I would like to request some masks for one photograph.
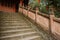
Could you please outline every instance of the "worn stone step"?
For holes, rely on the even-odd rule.
[[[3,28],[3,29],[10,28],[24,28],[29,27],[31,26],[26,26],[22,25],[24,26],[1,26],[0,29]]]
[[[37,37],[33,39],[29,39],[32,40],[44,40],[44,39],[40,37]]]
[[[16,18],[20,19],[24,19],[22,18],[24,17],[14,16],[9,17],[11,16],[3,17],[4,16],[0,17],[2,19],[9,19],[7,18],[12,19],[18,19]]]
[[[1,36],[0,34],[0,40],[49,40],[49,38],[51,37],[47,36],[47,34],[42,31],[39,32],[37,28],[35,28],[35,25],[31,24],[21,15],[17,13],[10,13],[4,12],[2,13],[1,11],[0,16],[0,32]],[[53,38],[53,40],[54,40],[54,39]]]
[[[23,29],[30,29],[32,27],[18,27],[20,28],[16,27],[18,28],[8,28],[4,29],[6,28],[1,28],[0,31],[4,31],[11,30]]]
[[[2,18],[0,19],[7,20],[23,20],[23,18],[18,17],[20,18],[17,17],[15,18]]]
[[[20,34],[32,32],[37,32],[33,30],[25,30],[27,31],[22,31],[10,32],[5,32],[7,33],[3,32],[5,33],[1,32],[0,34],[2,35],[0,35],[1,37],[6,36],[17,34]]]
[[[20,23],[10,23],[12,24],[8,23],[4,23],[6,24],[0,24],[1,27],[2,25],[5,26],[11,26],[9,25],[14,26],[16,25],[17,26],[21,25],[19,26],[24,26],[25,24],[25,26],[29,24],[24,23],[26,24],[22,23],[18,24]]]
[[[10,18],[12,19],[5,19],[7,18],[0,20],[1,21],[16,21],[14,20],[19,21],[20,20],[21,21],[25,21],[25,20],[20,18],[18,19],[14,19]]]
[[[0,21],[25,21],[22,19],[3,19],[1,20]]]
[[[22,40],[26,39],[24,40],[29,40],[39,38],[39,37],[40,36],[36,35],[31,36],[33,35],[23,38],[23,35],[22,37],[20,36],[11,37],[2,39],[0,40]],[[27,39],[27,38],[28,38],[29,39]]]
[[[17,15],[19,14],[15,15],[17,14],[7,14],[3,15],[5,14],[0,14],[1,16],[6,17],[16,17],[14,16],[19,17]]]
[[[4,38],[0,39],[1,40],[21,40],[23,38],[20,36],[13,36],[15,37]]]
[[[0,25],[1,27],[4,26],[29,26],[27,25],[19,24],[21,25]]]
[[[18,17],[21,17],[21,15],[17,14],[7,14],[3,15],[5,14],[0,14],[2,17],[16,17],[14,16]],[[19,16],[17,16],[17,15],[18,15]]]
[[[4,38],[8,38],[18,36],[22,36],[26,35],[24,36],[30,35],[35,33],[37,32],[26,32],[24,33],[15,34],[11,35],[13,34],[6,36],[4,36],[0,37],[0,39]]]
[[[35,32],[37,31],[31,30],[25,30],[27,31],[22,31],[10,32],[4,33],[0,33],[1,34],[0,37],[8,36],[11,35],[20,34],[32,32],[30,33]],[[27,35],[23,37],[30,36],[31,36],[31,35]],[[36,32],[35,36],[37,34],[38,35]],[[33,35],[34,35],[34,34],[33,33]],[[22,36],[23,36],[23,35],[22,34]]]
[[[21,18],[17,18],[19,19],[15,18],[0,18],[1,19],[6,21],[7,20],[24,20]]]
[[[5,25],[1,24],[0,25],[1,27],[4,26],[2,27],[6,26],[4,27],[9,26],[29,26],[26,24],[16,24],[18,25],[12,24],[3,24]]]
[[[18,19],[16,18],[20,19],[20,17],[1,17],[1,19],[9,19],[7,18],[12,19]],[[21,17],[21,19],[22,19],[22,18]]]
[[[33,31],[33,29],[29,28],[31,29],[23,29],[11,30],[5,30],[7,31],[3,30],[5,31],[0,31],[0,33],[4,33],[13,32],[24,31],[30,31],[28,30]]]
[[[18,21],[20,20],[11,20],[7,21],[9,20],[3,21],[4,20],[0,21],[0,24],[5,23],[24,23],[26,22],[22,20]]]
[[[1,25],[23,25],[21,24],[26,25],[28,24],[24,22],[9,22],[5,23],[3,22],[1,23],[0,24]]]
[[[39,38],[41,36],[32,36],[30,37],[24,38],[21,40],[29,40]]]
[[[16,25],[23,24],[27,24],[27,22],[18,21],[16,22],[11,21],[13,22],[8,21],[10,22],[0,22],[0,25],[13,25],[18,24]]]

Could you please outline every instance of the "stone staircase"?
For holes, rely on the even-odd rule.
[[[32,23],[29,23],[29,21],[27,21],[27,19],[24,18],[23,16],[17,13],[7,13],[7,12],[0,12],[0,40],[53,40],[52,38],[47,36],[47,34],[44,33],[41,31],[40,33],[37,29],[37,28],[35,28],[35,25],[32,24]],[[42,37],[42,34],[44,34]],[[51,39],[48,38],[51,38]],[[44,36],[44,37],[43,36]],[[46,37],[45,36],[46,36]],[[45,37],[45,38],[44,38]]]

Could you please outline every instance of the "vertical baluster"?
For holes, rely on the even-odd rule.
[[[36,11],[35,18],[35,22],[37,22],[37,15],[39,11],[38,7],[36,7]]]
[[[28,17],[29,16],[29,12],[30,8],[28,5],[27,16]]]
[[[49,23],[49,34],[52,34],[52,30],[53,28],[51,27],[54,27],[54,16],[55,18],[54,14],[54,10],[52,6],[49,7],[50,12],[49,10],[50,15],[49,18],[50,16]]]
[[[22,10],[22,15],[24,11],[23,12],[24,6],[24,5],[23,3]]]

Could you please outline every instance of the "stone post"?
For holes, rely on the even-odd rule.
[[[50,6],[49,9],[50,16],[48,17],[50,18],[49,21],[49,32],[51,35],[52,31],[52,27],[54,27],[54,16],[55,18],[54,14],[54,10],[52,6]]]
[[[22,7],[22,13],[23,15],[24,4]]]
[[[39,11],[38,7],[36,7],[36,12],[35,17],[35,21],[37,24],[37,15]]]
[[[28,17],[29,16],[29,12],[30,8],[28,5],[27,16]]]

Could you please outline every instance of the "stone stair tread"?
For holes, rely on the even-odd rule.
[[[20,34],[32,32],[37,32],[33,30],[27,30],[25,31],[21,31],[13,32],[1,33],[0,32],[1,36],[0,34],[1,38],[3,36],[7,36],[16,34]]]
[[[0,21],[0,23],[24,23],[26,22],[22,20],[18,21],[20,20],[15,21],[17,20],[9,20],[11,21],[5,20],[7,21]]]
[[[8,19],[10,20],[4,19],[6,20],[3,19],[1,20],[0,21],[1,22],[26,22],[24,20],[20,19],[16,20],[18,19],[10,19],[12,20]]]
[[[21,37],[21,36],[9,37],[9,38],[5,38],[0,40],[24,40],[25,38]],[[27,40],[27,38],[29,38],[30,37],[31,39],[28,40],[31,40],[35,38],[36,39],[36,38],[41,38],[38,35],[35,35],[35,36],[28,36],[28,37],[26,37],[26,40]],[[33,38],[33,37],[35,37]]]
[[[45,40],[43,38],[39,37],[35,38],[30,40]]]
[[[31,29],[31,27],[21,27],[19,28],[8,28],[4,29],[6,28],[1,28],[0,31],[2,31],[13,30],[25,29]]]
[[[29,40],[34,39],[39,37],[41,36],[33,36],[31,37],[24,38],[21,40]]]
[[[39,36],[38,33],[33,33],[31,34],[23,35],[11,37],[8,38],[14,39],[12,38],[17,38],[18,36],[18,38],[22,37],[23,38],[21,39],[30,37],[35,36]],[[7,39],[7,38],[6,37],[6,39]]]
[[[0,15],[0,40],[49,40],[48,36],[46,35],[48,34],[46,34],[42,31],[39,32],[37,28],[34,27],[37,26],[31,23],[30,25],[30,22],[21,15],[17,13],[11,13],[5,12],[1,12]],[[43,38],[43,36],[44,36],[44,37]]]
[[[13,32],[24,31],[30,31],[28,30],[33,31],[33,29],[16,29],[18,30],[13,30],[1,31],[0,32],[1,33]]]
[[[5,38],[13,37],[18,36],[26,35],[24,36],[29,35],[37,32],[29,32],[27,33],[15,34],[7,36],[0,37],[0,39]]]
[[[1,26],[0,29],[4,28],[2,29],[7,28],[23,28],[26,27],[24,28],[29,27],[31,26]]]
[[[28,25],[25,23],[16,23],[12,22],[14,23],[0,23],[1,26],[2,24],[5,25]]]
[[[0,23],[0,25],[27,25],[29,24],[23,23]]]
[[[21,26],[19,27],[25,26],[25,27],[29,25],[0,25],[0,27],[8,27],[12,26],[10,27],[17,26]]]
[[[24,24],[16,24],[18,25],[14,24],[8,24],[10,25],[6,24],[7,25],[3,24],[5,25],[1,24],[0,26],[29,26],[26,24],[22,25]]]

